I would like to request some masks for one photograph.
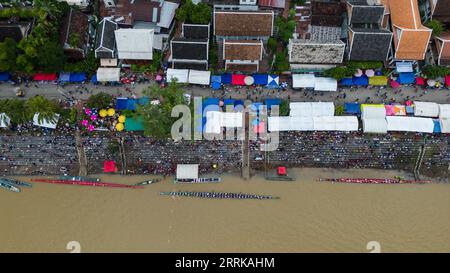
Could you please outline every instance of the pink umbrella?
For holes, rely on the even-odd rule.
[[[88,120],[82,120],[82,125],[86,127],[88,126]]]
[[[93,114],[95,115],[90,116],[90,118],[93,122],[94,121],[97,119],[97,115]]]
[[[365,71],[366,76],[369,77],[373,77],[375,74],[374,70],[370,69],[369,69]]]
[[[158,81],[162,80],[162,76],[158,74],[156,77],[157,82]]]
[[[91,115],[92,112],[90,108],[86,108],[85,110],[85,114],[87,115]]]
[[[92,132],[94,130],[94,126],[93,125],[89,125],[88,130],[90,132]]]

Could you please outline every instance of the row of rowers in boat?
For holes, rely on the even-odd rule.
[[[396,177],[392,179],[388,178],[334,178],[320,179],[318,180],[324,182],[343,183],[347,183],[368,184],[427,184],[432,182],[429,180],[406,180],[400,177]]]

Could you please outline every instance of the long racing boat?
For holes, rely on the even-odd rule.
[[[340,183],[347,183],[368,184],[424,184],[431,183],[431,181],[429,180],[414,180],[394,179],[384,178],[380,179],[376,178],[328,178],[324,179],[319,179],[319,181],[335,182]]]
[[[261,195],[242,193],[213,192],[215,191],[209,192],[186,191],[173,191],[171,192],[160,192],[160,195],[166,196],[181,197],[190,197],[210,199],[253,199],[260,200],[277,199],[281,198],[268,195]]]
[[[142,186],[138,186],[121,184],[104,182],[81,181],[68,180],[64,180],[44,179],[33,179],[30,181],[35,182],[50,183],[57,184],[61,184],[76,185],[85,186],[104,187],[125,188],[142,189],[143,187]]]
[[[101,180],[100,178],[93,178],[82,176],[61,176],[57,178],[61,180],[81,181],[98,182],[102,181]]]
[[[176,178],[175,180],[174,178],[174,183],[216,183],[221,182],[221,178],[186,178],[182,179],[180,178]]]
[[[0,180],[0,188],[1,188],[11,191],[16,192],[20,192],[21,190],[17,187],[13,186],[12,184],[8,183],[3,180]]]
[[[2,180],[14,186],[18,186],[31,188],[33,184],[25,182],[16,180],[15,179],[5,178],[0,178],[0,180]]]

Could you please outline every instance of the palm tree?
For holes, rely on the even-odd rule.
[[[59,106],[53,101],[47,99],[41,96],[36,96],[34,97],[29,99],[26,103],[27,112],[31,115],[35,115],[34,114],[39,112],[38,121],[40,124],[43,120],[47,120],[49,122],[56,122],[57,119],[56,114],[61,111],[60,110]]]
[[[12,123],[19,124],[25,123],[31,119],[31,116],[27,111],[24,100],[16,99],[8,99],[4,100],[0,100],[0,112],[4,112],[10,118]]]

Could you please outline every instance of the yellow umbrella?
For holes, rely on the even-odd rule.
[[[122,123],[117,123],[116,126],[115,125],[117,131],[119,131],[119,132],[124,130],[124,124]]]
[[[110,110],[109,108],[107,112],[108,116],[114,116],[115,112],[116,111],[112,108],[110,108]]]
[[[127,118],[123,115],[120,115],[118,119],[118,120],[120,123],[124,123],[126,119]]]
[[[107,110],[103,109],[102,108],[99,112],[100,117],[104,118],[105,117],[106,117],[108,113],[107,114]]]

